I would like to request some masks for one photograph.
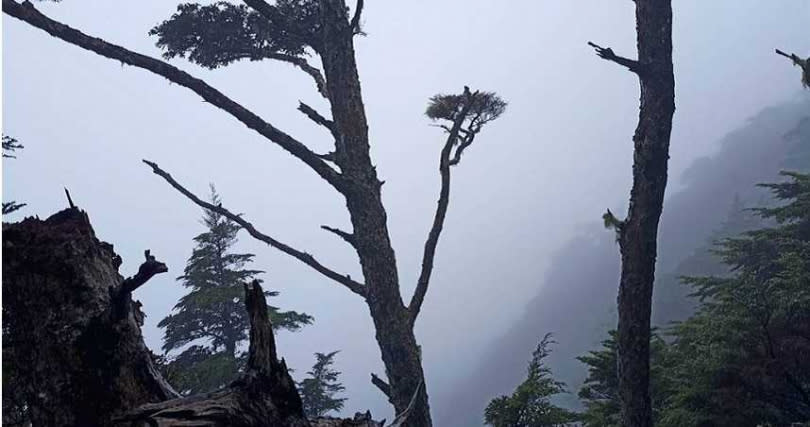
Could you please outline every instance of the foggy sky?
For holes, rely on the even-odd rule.
[[[417,325],[432,406],[452,405],[447,387],[474,365],[485,346],[509,327],[529,299],[540,291],[548,257],[582,224],[598,220],[605,208],[624,213],[631,178],[632,136],[638,112],[638,84],[634,74],[596,57],[586,43],[589,39],[627,57],[635,57],[635,22],[631,1],[495,0],[368,2],[363,15],[367,37],[355,39],[374,159],[380,178],[406,302],[417,279],[424,241],[433,216],[439,185],[438,158],[444,136],[423,114],[428,97],[439,92],[460,92],[463,86],[498,92],[510,105],[502,118],[486,126],[453,174],[451,204],[430,289]],[[47,216],[68,206],[61,187],[68,187],[77,205],[88,212],[99,238],[114,244],[124,261],[120,271],[125,277],[135,273],[146,248],[169,266],[171,273],[156,277],[135,293],[147,314],[146,343],[158,352],[163,334],[156,326],[185,292],[177,281],[193,246],[192,238],[201,232],[201,210],[150,172],[140,159],[153,160],[196,194],[205,196],[210,182],[216,185],[227,208],[242,214],[262,231],[313,255],[337,270],[362,278],[355,254],[343,241],[319,229],[320,224],[350,228],[344,201],[308,167],[195,94],[143,70],[128,67],[67,44],[14,19],[3,16],[3,133],[18,138],[25,147],[16,160],[3,160],[3,199],[29,203],[9,220],[31,215]],[[677,177],[692,159],[714,152],[714,142],[761,108],[789,99],[800,87],[798,69],[772,52],[775,47],[802,55],[810,54],[810,1],[676,0],[674,7],[676,107],[671,153],[671,190],[677,189]],[[336,360],[350,398],[344,413],[370,409],[375,417],[392,419],[390,406],[369,381],[369,373],[384,374],[366,305],[357,295],[243,233],[236,249],[257,254],[254,268],[266,270],[266,286],[282,293],[272,304],[313,314],[316,323],[297,333],[279,333],[279,351],[299,377],[312,365],[314,351],[342,350]],[[308,75],[280,62],[242,62],[213,72],[176,59],[171,63],[198,76],[320,153],[328,151],[331,137],[295,110],[299,99],[327,112]],[[147,30],[173,13],[176,2],[152,0],[121,2],[89,0],[35,4],[45,14],[90,34],[152,56],[160,54]]]

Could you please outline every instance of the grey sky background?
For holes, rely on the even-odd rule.
[[[484,348],[517,318],[527,300],[547,286],[542,279],[548,256],[584,223],[598,221],[605,208],[624,213],[631,178],[632,136],[637,117],[638,87],[635,75],[597,58],[586,44],[589,39],[627,57],[635,56],[635,27],[632,1],[494,0],[416,0],[407,2],[367,1],[364,19],[368,37],[357,39],[356,46],[374,157],[381,179],[405,300],[410,299],[438,192],[437,160],[444,136],[423,114],[428,97],[439,92],[460,92],[463,85],[497,92],[510,103],[505,116],[486,127],[454,172],[450,211],[439,248],[433,281],[417,326],[429,389],[433,406],[452,405],[450,386],[473,366]],[[227,208],[242,213],[262,231],[315,256],[336,269],[362,278],[355,254],[344,242],[319,229],[319,225],[349,226],[343,200],[303,164],[191,92],[149,73],[68,45],[9,17],[3,16],[3,133],[17,138],[26,146],[15,161],[3,161],[3,199],[29,203],[13,220],[28,215],[47,216],[67,206],[62,187],[69,187],[75,203],[88,212],[100,239],[113,243],[123,258],[122,275],[134,274],[147,247],[171,269],[136,292],[148,316],[145,333],[149,346],[158,351],[163,333],[155,326],[185,291],[173,278],[180,275],[193,246],[192,237],[202,231],[199,209],[153,174],[139,159],[152,159],[198,195],[207,195],[209,181],[215,183]],[[760,109],[792,98],[800,88],[798,70],[772,52],[775,47],[805,55],[810,53],[810,0],[675,0],[674,36],[677,103],[671,151],[671,191],[678,189],[677,176],[693,159],[713,152],[715,141]],[[298,333],[279,333],[280,352],[301,377],[313,362],[312,352],[342,349],[336,360],[350,398],[345,413],[368,409],[378,417],[392,418],[388,404],[369,381],[369,372],[384,374],[366,305],[355,295],[294,260],[242,234],[237,250],[256,253],[255,267],[266,270],[267,286],[282,292],[271,304],[312,314],[317,322]],[[177,59],[171,62],[201,78],[319,152],[327,152],[331,138],[294,109],[299,99],[328,112],[307,75],[282,62],[244,62],[211,72]],[[150,0],[127,2],[69,1],[36,4],[43,12],[85,32],[152,56],[160,54],[147,30],[172,14],[177,2]]]

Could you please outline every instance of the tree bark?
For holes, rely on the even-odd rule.
[[[634,144],[633,180],[627,219],[618,222],[609,212],[605,223],[613,223],[617,229],[622,264],[618,298],[618,311],[619,317],[617,334],[619,389],[622,425],[626,427],[649,427],[653,425],[650,391],[649,356],[650,321],[657,247],[657,234],[667,180],[667,168],[672,120],[675,110],[672,53],[672,15],[671,0],[635,0],[636,12],[638,61],[629,60],[615,55],[612,50],[593,45],[601,57],[624,66],[639,75],[641,91],[639,121],[633,138]]]
[[[35,426],[265,426],[269,425],[301,427],[326,425],[380,427],[369,416],[346,420],[332,420],[330,424],[308,421],[304,415],[300,398],[283,360],[278,360],[264,294],[258,282],[246,285],[246,304],[250,319],[250,346],[246,373],[224,390],[181,399],[155,369],[151,354],[143,342],[140,325],[143,315],[131,298],[131,292],[155,274],[167,271],[166,267],[146,251],[146,261],[132,278],[124,279],[117,271],[121,263],[112,246],[97,239],[86,214],[74,207],[53,215],[44,221],[30,217],[19,223],[3,225],[3,339],[4,368],[12,367],[14,388],[3,392],[15,394],[15,401],[25,406],[24,416]]]
[[[349,21],[344,0],[321,0],[321,15],[323,46],[321,56],[325,72],[334,125],[340,137],[336,143],[335,160],[347,182],[343,192],[353,227],[354,244],[360,260],[367,290],[366,300],[375,326],[377,340],[385,366],[391,393],[390,398],[398,414],[405,412],[416,391],[418,397],[403,425],[411,427],[430,427],[431,420],[419,349],[410,320],[410,316],[401,296],[395,255],[389,237],[386,212],[381,199],[381,183],[378,178],[369,153],[368,127],[362,97],[353,44],[354,29]]]

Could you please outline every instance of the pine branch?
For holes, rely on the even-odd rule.
[[[224,110],[241,122],[276,144],[311,167],[316,173],[341,192],[344,187],[344,181],[341,175],[302,143],[280,130],[201,80],[163,61],[145,55],[139,54],[101,39],[89,36],[76,29],[51,19],[38,11],[29,0],[19,4],[13,0],[3,0],[3,12],[44,31],[57,38],[74,45],[122,63],[144,69],[161,76],[172,82],[191,90],[203,98],[207,102]]]
[[[180,184],[153,162],[146,160],[142,161],[151,167],[154,173],[160,176],[178,191],[200,207],[217,213],[229,219],[242,227],[253,237],[297,259],[327,277],[345,286],[353,292],[364,297],[366,296],[366,290],[364,285],[351,279],[350,275],[342,275],[318,262],[311,254],[295,249],[259,231],[249,222],[245,220],[239,215],[234,214],[220,205],[216,205],[203,201]]]

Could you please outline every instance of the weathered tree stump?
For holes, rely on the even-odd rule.
[[[71,207],[46,219],[28,218],[19,223],[3,224],[3,345],[5,385],[4,395],[10,394],[18,406],[18,415],[37,426],[273,426],[306,427],[311,425],[303,413],[301,400],[283,359],[278,360],[264,295],[258,282],[245,285],[246,305],[251,321],[249,359],[245,374],[226,389],[210,393],[181,398],[156,370],[151,353],[145,345],[140,330],[143,315],[131,298],[131,292],[156,275],[169,270],[146,250],[146,260],[133,277],[125,279],[117,272],[122,261],[111,245],[97,239],[86,213]],[[343,420],[342,426],[378,426],[369,418],[365,420]]]

